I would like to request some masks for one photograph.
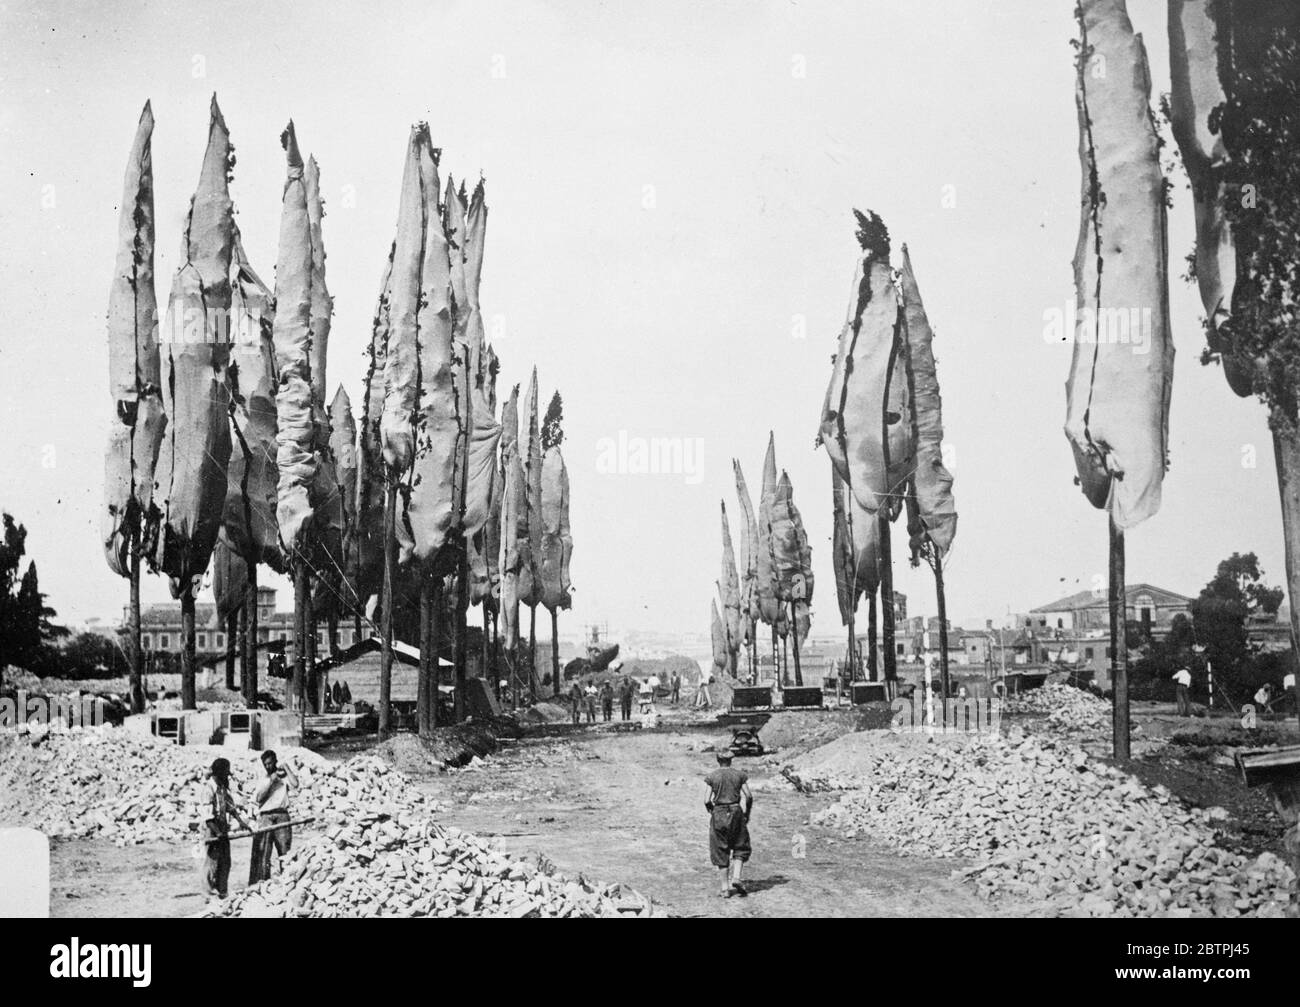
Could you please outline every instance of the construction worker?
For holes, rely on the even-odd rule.
[[[721,897],[728,897],[734,893],[743,897],[747,894],[741,878],[743,864],[750,858],[751,844],[748,827],[753,800],[746,773],[731,767],[732,753],[728,748],[716,752],[718,767],[704,778],[709,791],[705,806],[710,815],[709,848],[711,863],[722,871]]]
[[[577,727],[580,723],[581,711],[583,703],[583,695],[581,687],[579,683],[575,681],[570,692],[571,715],[573,725]]]
[[[593,725],[596,721],[596,707],[598,691],[593,681],[589,679],[584,691],[584,695],[587,723]]]
[[[232,816],[246,831],[252,831],[240,815],[230,791],[229,779],[230,761],[220,756],[211,765],[206,786],[206,816],[204,820],[205,840],[204,889],[208,896],[223,900],[227,897],[229,875],[231,867],[231,852],[229,836],[229,820]]]
[[[678,705],[680,699],[681,677],[679,672],[674,671],[671,680],[671,702],[674,706]]]
[[[1189,690],[1192,680],[1190,671],[1185,667],[1179,669],[1173,676],[1176,686],[1176,708],[1179,716],[1190,716],[1191,712],[1189,694]]]
[[[621,717],[622,721],[628,721],[631,719],[634,690],[630,677],[624,676],[621,682],[620,689],[620,699]]]
[[[289,851],[292,841],[289,807],[290,788],[298,788],[298,779],[288,766],[279,766],[275,751],[267,749],[260,758],[267,777],[258,785],[255,795],[257,806],[257,828],[262,831],[252,837],[249,885],[271,878],[272,850],[281,858]]]
[[[693,705],[695,709],[704,708],[711,708],[711,699],[709,688],[711,676],[709,670],[702,671]]]
[[[612,718],[614,691],[611,680],[606,679],[602,686],[600,694],[602,708],[603,722],[610,722]]]
[[[1294,671],[1290,671],[1283,677],[1283,690],[1289,700],[1291,712],[1296,713],[1300,717],[1300,708],[1297,704],[1296,675]]]

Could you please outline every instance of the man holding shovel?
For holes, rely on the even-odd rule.
[[[292,839],[289,808],[290,788],[298,788],[298,779],[288,767],[279,765],[275,752],[268,749],[260,757],[267,775],[256,790],[255,797],[257,804],[257,830],[252,837],[249,885],[271,877],[272,850],[282,857],[290,850]]]

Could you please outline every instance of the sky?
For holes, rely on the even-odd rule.
[[[269,284],[274,272],[284,160],[277,138],[288,119],[321,167],[328,283],[335,300],[328,373],[359,409],[371,317],[394,227],[408,127],[427,119],[446,173],[486,181],[489,219],[481,300],[507,392],[538,366],[543,399],[562,391],[572,500],[574,610],[561,623],[705,633],[720,562],[719,500],[740,535],[731,459],[738,458],[755,493],[770,430],[814,549],[814,634],[836,633],[828,459],[813,443],[857,256],[852,207],[875,209],[910,253],[933,328],[959,526],[945,571],[950,616],[969,625],[1106,583],[1107,520],[1081,496],[1063,427],[1069,347],[1044,340],[1045,316],[1072,298],[1080,187],[1073,91],[1073,4],[1023,0],[800,2],[380,2],[356,6],[285,3],[0,3],[0,506],[25,524],[43,588],[64,622],[119,615],[128,591],[101,553],[103,454],[110,417],[105,321],[125,163],[143,101],[153,100],[159,303],[164,303],[206,139],[209,97],[216,92],[238,153],[232,192],[247,254]],[[1170,220],[1172,326],[1177,353],[1163,509],[1128,535],[1127,577],[1194,596],[1230,552],[1256,551],[1271,582],[1284,582],[1281,520],[1264,408],[1232,395],[1217,367],[1203,367],[1199,296],[1180,276],[1193,239],[1191,197],[1178,174]],[[1129,0],[1131,16],[1147,43],[1156,93],[1170,86],[1163,0]],[[895,533],[896,581],[914,615],[935,613],[932,575],[907,568],[902,524]],[[627,450],[658,437],[682,447],[678,472],[630,472]],[[145,603],[169,598],[163,578],[145,578]]]

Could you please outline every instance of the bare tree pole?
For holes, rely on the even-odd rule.
[[[942,557],[931,540],[929,546],[930,559],[935,578],[940,640],[941,664],[941,686],[943,691],[942,708],[944,723],[948,723],[947,717],[948,711],[947,703],[950,686],[948,636],[946,610],[946,595],[944,583]]]
[[[293,691],[297,710],[302,711],[306,708],[307,673],[306,656],[306,637],[307,595],[309,591],[309,577],[305,564],[300,557],[294,574],[295,596],[294,610],[295,614],[294,634],[295,638],[295,659],[293,681]]]
[[[558,700],[561,694],[560,687],[560,676],[558,630],[558,616],[557,609],[551,609],[552,635],[552,661],[553,695]]]
[[[243,662],[241,666],[241,687],[246,707],[250,709],[257,707],[258,675],[257,644],[259,615],[257,605],[257,595],[256,564],[251,564],[248,570],[248,589],[244,602],[245,609],[242,630]]]
[[[417,676],[417,698],[416,721],[417,733],[422,738],[428,738],[430,729],[431,681],[430,662],[434,659],[434,645],[431,638],[433,594],[432,579],[426,571],[421,571],[419,590],[419,660]]]
[[[141,572],[140,553],[140,532],[138,526],[131,531],[130,555],[128,642],[130,702],[132,713],[144,712],[144,696],[142,674],[143,657],[141,643],[140,596],[140,576]]]
[[[382,590],[381,666],[379,688],[378,736],[382,740],[391,733],[391,681],[393,629],[394,583],[395,570],[397,562],[395,532],[397,490],[395,478],[391,473],[386,495],[383,537],[384,547],[384,568]]]
[[[181,694],[182,709],[189,710],[196,709],[195,668],[195,604],[192,581],[187,580],[181,595],[182,645]]]
[[[238,647],[238,638],[240,618],[240,606],[229,613],[226,618],[225,679],[226,690],[235,690],[236,659]]]
[[[318,633],[313,597],[312,580],[309,572],[305,575],[306,585],[304,596],[304,613],[303,626],[305,642],[306,663],[307,711],[314,714],[320,713],[321,704],[320,683],[316,666]]]
[[[897,677],[895,632],[895,610],[892,571],[892,561],[890,537],[890,522],[884,507],[879,516],[880,536],[880,577],[882,630],[881,635],[884,678],[892,700]]]
[[[529,656],[529,675],[528,682],[531,697],[535,703],[538,697],[535,654],[536,636],[536,605],[531,605],[530,611]]]
[[[867,669],[870,682],[876,682],[879,677],[877,592],[873,590],[869,596],[868,623],[868,648]]]
[[[796,687],[801,687],[804,685],[802,676],[797,624],[795,620],[794,606],[793,601],[790,606],[791,634],[793,641],[793,650],[795,670],[795,683]]]
[[[1130,758],[1130,718],[1127,671],[1125,569],[1124,532],[1116,526],[1112,517],[1109,521],[1110,534],[1109,579],[1109,624],[1112,653],[1113,726],[1113,752],[1115,760],[1126,761]]]
[[[434,577],[432,585],[429,634],[430,640],[429,675],[429,731],[439,726],[440,672],[439,652],[442,632],[442,620],[445,613],[445,599],[443,579]]]
[[[464,697],[467,686],[467,666],[469,586],[468,542],[461,548],[456,592],[454,600],[455,608],[454,635],[453,639],[455,683],[454,704],[454,723],[462,723],[465,718],[465,708]]]

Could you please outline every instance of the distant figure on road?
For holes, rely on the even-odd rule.
[[[680,700],[680,696],[681,678],[680,673],[675,671],[672,676],[671,681],[671,701],[674,706],[678,704]]]
[[[724,749],[716,753],[718,768],[704,778],[709,791],[705,806],[710,814],[709,847],[711,862],[722,871],[722,884],[719,896],[728,897],[733,893],[743,896],[747,894],[742,882],[742,867],[752,854],[748,826],[753,800],[746,773],[731,767],[732,751]]]
[[[1173,676],[1176,686],[1176,705],[1178,716],[1190,716],[1191,712],[1189,694],[1189,690],[1192,680],[1190,671],[1185,667],[1178,670]]]
[[[602,713],[604,722],[610,722],[612,719],[614,692],[612,682],[607,678],[601,689],[600,696],[602,709]]]
[[[584,693],[587,723],[592,724],[596,723],[596,706],[598,691],[593,681],[589,679],[585,688]]]
[[[638,691],[639,705],[639,712],[644,713],[653,712],[653,702],[654,698],[653,689],[647,680],[643,682],[640,682]]]
[[[575,681],[570,692],[571,715],[573,725],[576,726],[580,724],[581,711],[583,703],[583,695],[581,687],[579,683]]]
[[[622,721],[628,721],[631,719],[634,690],[631,679],[625,675],[621,681],[620,690],[620,699],[621,717]]]
[[[711,708],[711,699],[709,691],[710,675],[709,671],[702,671],[692,708]]]

